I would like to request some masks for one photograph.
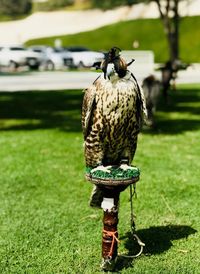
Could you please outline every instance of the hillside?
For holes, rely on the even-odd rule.
[[[109,10],[92,9],[82,10],[64,9],[55,11],[47,12],[42,11],[33,13],[26,17],[20,20],[15,20],[7,22],[0,22],[0,44],[18,44],[26,42],[27,40],[40,38],[47,36],[66,35],[89,31],[112,24],[123,21],[142,19],[159,18],[158,6],[152,1],[149,5],[142,3],[130,6],[123,6]],[[180,1],[179,12],[181,17],[190,16],[200,16],[200,0],[193,0],[191,1]],[[6,17],[3,16],[0,20]]]
[[[58,36],[30,40],[25,44],[29,45],[38,44],[54,45],[54,41],[58,38],[62,40],[62,46],[79,45],[83,45],[95,50],[108,50],[111,46],[116,45],[123,49],[129,50],[133,48],[133,41],[139,41],[139,50],[153,50],[155,54],[155,62],[164,62],[168,57],[168,53],[167,42],[164,34],[163,27],[159,19],[139,19],[135,20],[125,21],[105,26],[95,30],[70,35]],[[186,17],[182,18],[180,28],[180,57],[186,62],[191,62],[195,63],[200,61],[199,48],[200,50],[199,29],[193,27],[200,25],[200,16],[195,16],[193,17]]]

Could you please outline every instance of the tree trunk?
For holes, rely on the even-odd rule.
[[[179,0],[174,0],[174,10],[173,8],[174,15],[170,20],[172,25],[171,32],[169,40],[170,40],[169,43],[171,44],[170,51],[170,58],[172,62],[172,64],[177,60],[179,59],[179,19],[178,8],[178,4]]]
[[[164,7],[161,4],[162,0],[154,0],[157,4],[164,27],[167,37],[167,39],[169,47],[169,59],[172,63],[172,64],[177,60],[179,59],[179,20],[178,5],[180,0],[173,0],[173,6],[171,0],[166,0],[166,3]]]
[[[165,66],[162,71],[163,73],[163,93],[167,103],[168,100],[168,91],[170,87],[170,84],[171,80],[176,78],[176,72],[178,71],[177,62],[178,58],[179,60],[179,20],[178,5],[180,0],[164,0],[166,1],[158,0],[154,0],[157,4],[159,11],[161,20],[162,20],[164,27],[168,43],[169,49],[169,58],[165,65]]]

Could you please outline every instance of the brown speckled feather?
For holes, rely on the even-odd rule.
[[[141,122],[145,115],[145,104],[142,92],[136,81],[128,71],[126,77],[120,78],[116,75],[115,75],[109,80],[102,77],[98,78],[91,87],[85,90],[82,109],[82,124],[85,143],[85,160],[87,166],[95,167],[101,164],[105,165],[114,164],[120,164],[121,159],[127,159],[130,164],[134,156],[137,144],[137,136],[140,130]]]
[[[85,139],[88,133],[89,125],[90,121],[94,106],[95,102],[95,98],[96,88],[94,84],[92,87],[84,90],[84,95],[82,107],[82,126],[84,138]]]

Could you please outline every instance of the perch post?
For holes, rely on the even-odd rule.
[[[96,185],[102,190],[103,194],[103,201],[101,205],[103,212],[103,222],[102,243],[102,266],[101,264],[102,269],[106,271],[110,271],[114,270],[115,266],[116,259],[118,254],[117,249],[118,251],[118,232],[117,228],[118,222],[118,218],[119,202],[120,192],[124,191],[129,185],[136,183],[139,179],[139,171],[136,167],[133,174],[129,174],[129,176],[126,174],[125,178],[117,178],[116,173],[114,177],[106,178],[101,176],[99,177],[92,173],[92,169],[90,173],[86,173],[86,179]],[[113,168],[116,169],[116,167]],[[121,171],[120,176],[121,177]]]

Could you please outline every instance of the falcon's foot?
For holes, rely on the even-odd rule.
[[[99,166],[91,170],[92,173],[96,171],[101,171],[109,173],[111,173],[111,172],[110,168],[113,166],[109,165],[111,166],[106,166],[100,165],[102,166]]]
[[[127,164],[122,164],[119,166],[122,170],[126,170],[124,171],[129,170],[135,170],[136,168]]]

